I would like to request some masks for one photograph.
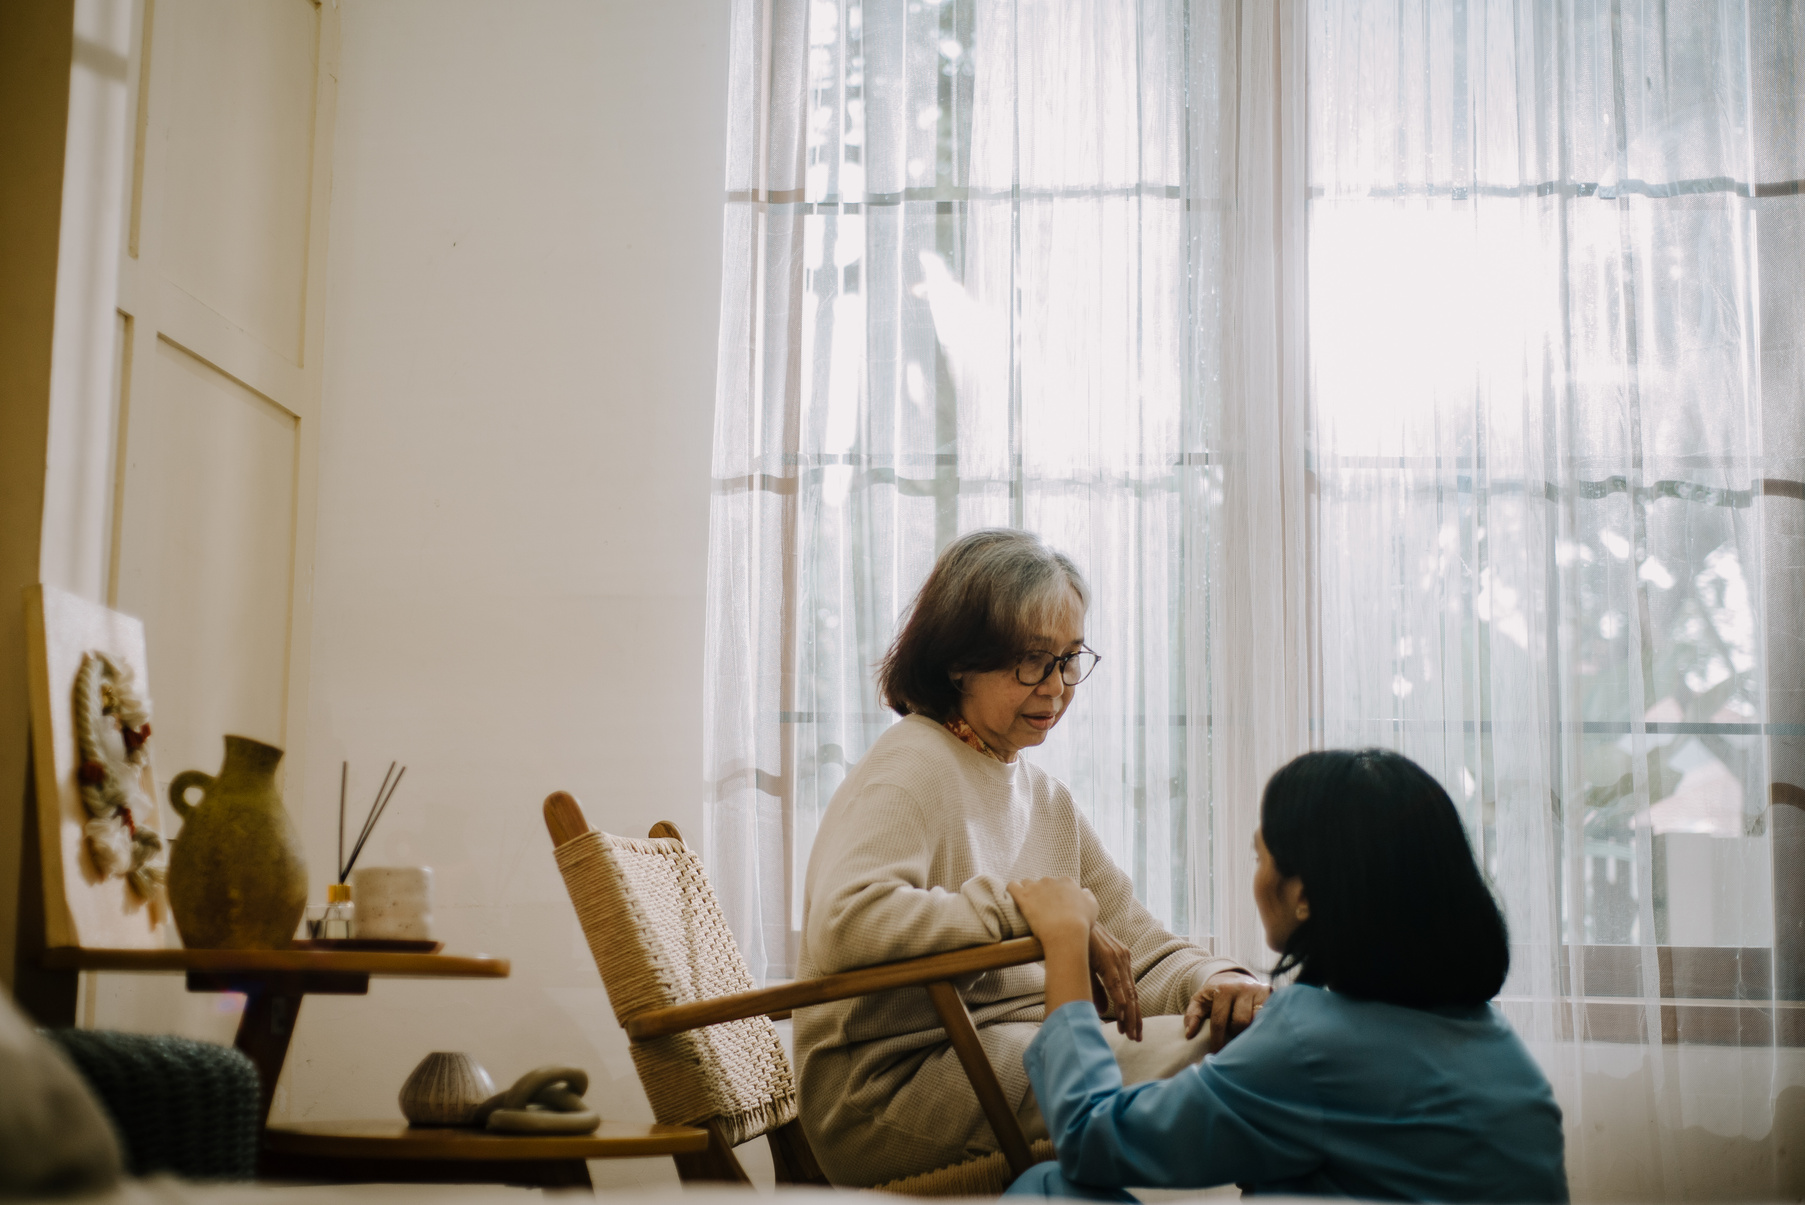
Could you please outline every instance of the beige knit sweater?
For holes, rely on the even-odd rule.
[[[1238,966],[1165,931],[1134,897],[1129,877],[1116,866],[1062,784],[1026,761],[1003,764],[968,747],[931,719],[915,715],[889,728],[839,787],[816,835],[806,877],[800,973],[813,976],[1027,935],[1030,929],[1005,888],[1012,879],[1070,875],[1096,894],[1104,927],[1130,948],[1144,1014],[1178,1013],[1209,975]],[[802,1120],[822,1168],[839,1185],[872,1185],[996,1150],[996,1144],[923,989],[909,988],[797,1011],[794,1026]],[[1012,1102],[1030,1094],[1021,1056],[1043,1017],[1044,969],[1037,964],[982,974],[960,985],[992,1063]]]

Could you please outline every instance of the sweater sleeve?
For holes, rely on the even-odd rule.
[[[1074,807],[1080,838],[1080,880],[1099,900],[1099,923],[1128,948],[1144,1015],[1182,1014],[1192,997],[1208,978],[1223,971],[1246,971],[1232,958],[1216,957],[1207,949],[1168,932],[1135,896],[1129,876],[1114,862],[1094,829]]]
[[[1200,1188],[1230,1183],[1283,1181],[1308,1174],[1322,1164],[1321,1113],[1304,1073],[1291,1056],[1295,1041],[1273,1015],[1263,1017],[1223,1053],[1168,1078],[1125,1087],[1091,1004],[1073,1001],[1049,1016],[1023,1058],[1066,1178],[1093,1187]]]
[[[810,860],[833,870],[822,877],[822,893],[808,902],[806,940],[811,972],[825,974],[1028,935],[1029,927],[1008,893],[1005,880],[994,875],[975,875],[955,891],[928,885],[934,843],[921,806],[904,790],[892,784],[875,784],[846,802],[847,812],[819,834]]]

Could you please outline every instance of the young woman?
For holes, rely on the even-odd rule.
[[[1475,863],[1453,804],[1439,784],[1416,764],[1392,751],[1306,753],[1272,776],[1262,800],[1254,893],[1268,944],[1282,956],[1274,975],[1296,970],[1296,982],[1271,994],[1249,1028],[1222,1052],[1165,1079],[1124,1088],[1090,1002],[1086,939],[1097,905],[1075,880],[1046,878],[1009,884],[1009,890],[1046,951],[1046,1020],[1024,1057],[1060,1160],[1030,1169],[1010,1193],[1130,1201],[1126,1187],[1198,1188],[1234,1182],[1253,1192],[1444,1202],[1566,1202],[1561,1115],[1546,1079],[1491,1000],[1503,983],[1509,962],[1505,923]]]

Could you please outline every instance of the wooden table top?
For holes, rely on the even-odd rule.
[[[596,1132],[582,1136],[553,1136],[502,1134],[475,1129],[411,1127],[404,1121],[303,1122],[269,1127],[264,1134],[265,1149],[278,1154],[348,1159],[371,1158],[439,1160],[578,1159],[663,1156],[703,1151],[707,1145],[707,1131],[693,1127],[604,1120]]]
[[[75,947],[55,947],[45,950],[40,961],[47,969],[105,971],[235,973],[299,973],[312,972],[422,978],[506,978],[512,969],[509,960],[481,955],[458,955],[364,951],[166,949],[91,949]]]

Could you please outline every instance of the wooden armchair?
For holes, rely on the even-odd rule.
[[[682,1180],[748,1183],[732,1147],[764,1133],[780,1183],[828,1184],[799,1125],[794,1076],[771,1021],[788,1017],[792,1009],[914,986],[927,990],[999,1143],[999,1152],[881,1186],[914,1196],[994,1195],[1034,1163],[1053,1158],[1051,1144],[1027,1142],[953,982],[957,977],[1041,960],[1039,940],[1023,938],[754,990],[751,975],[724,919],[699,857],[685,845],[675,826],[660,822],[644,840],[614,836],[592,829],[575,797],[559,791],[545,799],[544,814],[556,857],[620,1024],[628,1033],[637,1071],[659,1122],[703,1127],[710,1135],[706,1151],[674,1157]]]

